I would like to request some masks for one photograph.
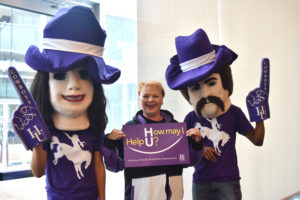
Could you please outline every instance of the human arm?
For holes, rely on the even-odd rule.
[[[33,176],[38,177],[42,177],[44,175],[46,166],[47,158],[47,153],[43,148],[43,144],[41,144],[33,148],[32,152],[31,167]]]
[[[265,132],[264,123],[264,121],[259,121],[261,122],[256,122],[256,126],[255,129],[252,130],[246,134],[246,136],[254,145],[258,146],[262,146],[263,144]]]
[[[97,184],[97,188],[98,194],[100,198],[100,200],[105,200],[105,184],[106,178],[105,169],[102,158],[102,155],[100,151],[96,151],[95,153],[94,151],[94,164],[96,180]]]

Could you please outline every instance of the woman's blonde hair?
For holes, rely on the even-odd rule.
[[[163,97],[165,96],[165,92],[163,87],[161,83],[157,81],[150,81],[146,82],[140,82],[140,83],[138,87],[138,96],[140,96],[140,94],[143,88],[148,86],[152,86],[157,87],[160,91],[161,89],[161,93]]]

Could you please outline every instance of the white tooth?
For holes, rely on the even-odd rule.
[[[67,99],[72,100],[80,99],[82,97],[78,96],[76,97],[66,97]]]

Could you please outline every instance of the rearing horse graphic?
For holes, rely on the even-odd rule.
[[[220,124],[218,123],[216,118],[212,118],[214,119],[207,119],[211,124],[212,128],[210,128],[202,126],[198,121],[195,125],[195,128],[200,128],[200,131],[203,138],[206,136],[207,138],[213,142],[214,148],[214,149],[220,153],[221,153],[221,151],[219,147],[219,142],[222,141],[221,146],[224,146],[230,138],[229,134],[228,134],[225,132],[220,130]]]
[[[76,172],[78,180],[85,176],[84,175],[81,169],[81,166],[84,161],[85,163],[84,169],[85,168],[86,169],[90,166],[92,156],[90,152],[86,150],[84,150],[85,144],[85,142],[80,141],[78,135],[74,134],[72,137],[67,134],[69,133],[63,132],[72,142],[73,146],[69,145],[65,143],[60,143],[59,139],[55,136],[52,137],[52,140],[50,146],[52,151],[54,149],[54,145],[58,144],[57,145],[56,153],[55,151],[54,154],[54,158],[53,162],[55,166],[58,162],[59,158],[66,156],[66,157],[69,161],[73,162],[74,168]]]

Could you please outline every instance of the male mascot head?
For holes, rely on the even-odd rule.
[[[229,97],[232,93],[233,89],[233,84],[231,70],[229,65],[237,58],[238,55],[224,45],[220,46],[211,44],[207,35],[202,29],[199,29],[191,35],[187,36],[179,36],[175,39],[177,54],[170,59],[171,63],[168,67],[166,73],[166,80],[169,87],[175,90],[180,90],[183,95],[188,102],[193,105],[194,110],[199,117],[212,118],[219,116],[224,113],[229,109],[231,102]]]

